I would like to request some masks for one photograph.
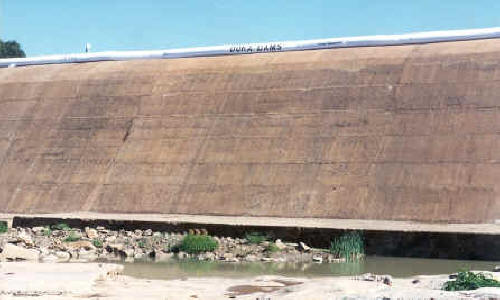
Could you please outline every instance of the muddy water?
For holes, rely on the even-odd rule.
[[[395,277],[408,277],[416,275],[429,275],[454,273],[461,269],[465,269],[491,271],[496,265],[500,265],[500,262],[429,259],[382,257],[367,257],[364,261],[355,263],[325,263],[321,264],[313,263],[264,263],[260,262],[252,263],[236,263],[185,261],[172,260],[168,262],[161,263],[145,262],[124,263],[124,274],[130,276],[148,279],[175,279],[191,277],[202,277],[207,276],[241,278],[263,275],[278,275],[296,277],[339,276],[356,275],[366,273],[389,274]]]

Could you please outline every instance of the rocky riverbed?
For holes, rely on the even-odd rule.
[[[205,229],[194,229],[187,232],[160,232],[149,229],[145,230],[113,230],[102,227],[80,229],[76,228],[70,228],[63,223],[52,227],[10,228],[6,233],[0,234],[0,261],[26,260],[48,262],[67,262],[112,261],[123,260],[128,261],[141,260],[164,261],[172,258],[204,260],[218,260],[226,262],[238,262],[242,261],[251,262],[259,261],[270,262],[339,262],[343,260],[322,249],[314,249],[303,243],[291,243],[270,239],[259,241],[250,241],[244,238],[219,237],[213,236],[218,245],[213,251],[191,254],[179,250],[179,244],[188,235],[208,235]]]

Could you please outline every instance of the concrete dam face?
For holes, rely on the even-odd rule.
[[[416,45],[304,51],[234,56],[31,66],[0,70],[0,212],[29,214],[85,212],[223,215],[403,220],[430,222],[490,223],[500,218],[500,39]]]

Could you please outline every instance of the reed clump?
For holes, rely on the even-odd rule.
[[[344,259],[347,261],[355,261],[364,258],[365,252],[364,241],[362,233],[358,231],[350,231],[336,238],[331,241],[330,252],[332,254],[336,257],[334,258]]]

